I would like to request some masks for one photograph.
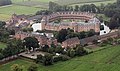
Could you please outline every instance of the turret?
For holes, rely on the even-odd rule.
[[[43,31],[45,29],[46,21],[46,17],[43,17],[41,21],[41,27]]]

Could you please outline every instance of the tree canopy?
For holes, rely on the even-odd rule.
[[[12,4],[11,0],[0,0],[0,6],[8,5]]]
[[[32,47],[34,51],[34,48],[39,48],[39,41],[34,37],[27,37],[25,38],[24,39],[24,43],[23,41],[24,47],[25,45],[28,49],[32,49],[30,48]]]

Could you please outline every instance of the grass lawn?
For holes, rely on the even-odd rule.
[[[6,14],[0,14],[0,20],[4,21],[9,20],[11,16]]]
[[[12,0],[13,4],[12,5],[4,6],[0,6],[0,20],[6,21],[7,20],[12,16],[10,15],[14,13],[19,14],[34,14],[38,11],[42,9],[47,9],[48,7],[48,2],[51,1],[55,2],[61,5],[63,5],[68,4],[73,6],[77,4],[78,5],[82,5],[87,3],[91,3],[89,4],[93,3],[99,5],[102,3],[107,4],[108,3],[112,3],[116,1],[117,0],[111,0],[107,1],[101,0]],[[94,2],[94,1],[98,1],[99,2]],[[104,2],[101,2],[102,1]]]
[[[0,49],[3,48],[7,47],[6,46],[6,44],[5,43],[1,43],[0,41]]]
[[[58,1],[56,0],[29,0],[31,1],[35,1],[46,2],[48,3],[50,1]],[[27,0],[12,0],[13,3],[23,2],[24,1],[29,1]]]
[[[108,46],[106,47],[110,47],[109,48],[99,51],[93,53],[82,57],[77,57],[72,59],[68,61],[63,62],[59,62],[53,65],[49,66],[45,66],[39,65],[39,71],[119,71],[120,69],[119,65],[120,63],[120,48],[119,48],[120,46]],[[3,65],[0,67],[0,71],[10,71],[10,66],[13,64],[17,64],[24,65],[24,71],[28,71],[25,69],[28,68],[29,65],[32,64],[31,62],[19,59],[14,61],[13,61],[7,64]]]
[[[0,7],[0,14],[5,14],[10,15],[14,13],[19,14],[33,14],[39,10],[42,10],[39,8],[29,7],[25,6],[11,5],[12,6]]]
[[[40,8],[30,7],[26,6],[12,5],[8,5],[10,6],[1,6],[0,9],[0,20],[7,21],[5,20],[9,20],[9,19],[13,13],[20,14],[28,14],[26,15],[30,14],[34,14],[38,11],[42,9]]]
[[[109,1],[104,1],[100,2],[102,1],[94,2],[88,2],[80,3],[70,4],[70,6],[80,5],[79,6],[86,4],[95,4],[96,6],[100,6],[102,3],[106,5],[109,3],[113,3],[117,1],[115,0],[107,0]]]

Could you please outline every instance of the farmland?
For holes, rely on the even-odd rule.
[[[12,0],[13,5],[12,3],[12,5],[4,6],[0,7],[0,20],[5,20],[3,21],[10,20],[8,19],[12,16],[10,15],[14,13],[19,14],[36,14],[34,13],[42,9],[48,9],[48,2],[51,1],[55,2],[61,5],[72,5],[70,6],[78,5],[89,4],[93,3],[99,5],[102,3],[107,4],[108,3],[112,3],[116,1],[117,0],[28,0],[30,1],[26,0]]]
[[[0,20],[9,20],[9,19],[13,13],[20,14],[33,14],[37,11],[42,9],[41,8],[37,8],[24,6],[12,5],[4,7],[0,7]]]
[[[46,66],[46,67],[42,65],[39,65],[39,71],[119,71],[120,69],[119,65],[120,63],[120,45],[116,46],[106,46],[107,48],[103,50],[95,52],[91,54],[81,57],[77,57],[65,62],[59,62],[51,66]],[[0,67],[0,71],[9,71],[10,66],[13,64],[17,64],[24,65],[24,71],[26,71],[26,67],[27,69],[29,65],[33,63],[22,59],[18,59],[18,60],[13,61]]]
[[[75,5],[75,4],[79,5],[83,4],[81,5],[86,4],[91,4],[92,3],[96,4],[100,3],[98,4],[104,3],[102,4],[112,3],[116,1],[117,0],[57,0],[59,1],[55,1],[59,3],[59,4],[66,5]]]
[[[21,14],[31,14],[36,12],[36,10],[41,10],[38,8],[34,8],[25,6],[11,5],[12,6],[4,7],[0,7],[0,12],[1,14],[5,14],[10,15],[14,13]],[[8,10],[10,11],[7,11]]]
[[[81,5],[79,6],[86,4],[95,4],[97,6],[101,6],[99,5],[103,4],[107,5],[109,3],[113,3],[117,1],[115,0],[106,0],[102,1],[98,1],[88,2],[81,2],[77,3],[69,4],[70,6]]]

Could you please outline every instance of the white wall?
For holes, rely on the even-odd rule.
[[[34,32],[38,30],[42,30],[42,26],[41,23],[36,23],[32,25],[33,30]]]

